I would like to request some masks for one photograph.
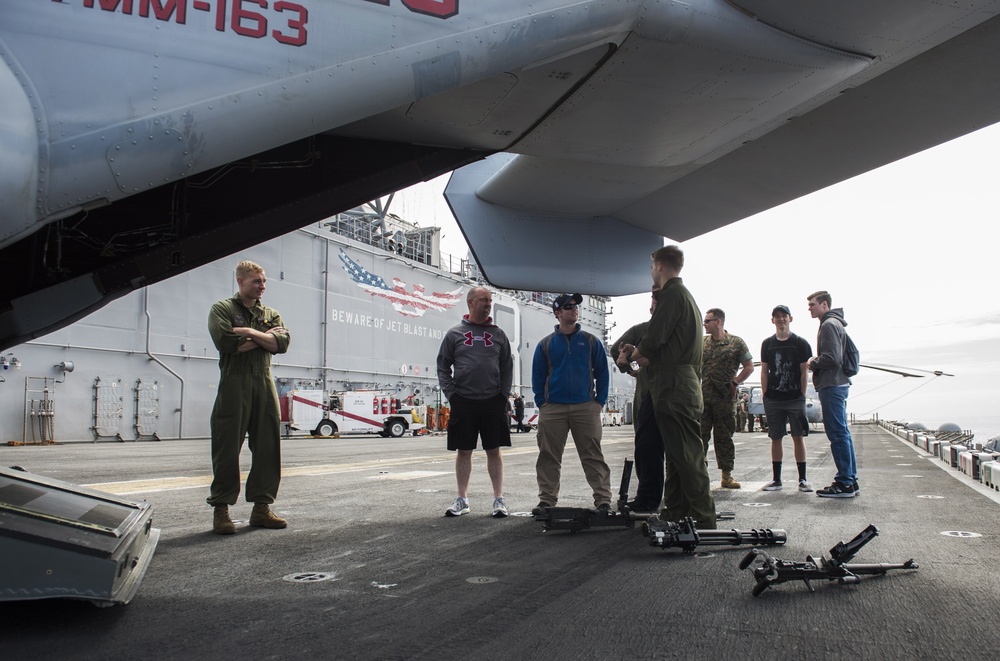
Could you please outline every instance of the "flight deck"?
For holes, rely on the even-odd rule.
[[[19,465],[35,473],[150,503],[161,540],[138,593],[129,605],[98,609],[86,602],[55,600],[0,603],[0,647],[5,658],[55,657],[68,659],[185,658],[505,659],[720,658],[963,658],[989,656],[995,643],[999,504],[938,459],[874,424],[853,425],[862,493],[852,499],[825,499],[790,488],[772,493],[759,490],[771,477],[768,437],[761,433],[737,433],[736,475],[744,488],[721,491],[712,453],[708,456],[717,508],[737,513],[719,527],[784,529],[788,542],[767,552],[791,561],[817,556],[875,524],[881,533],[853,559],[860,563],[916,561],[920,568],[867,577],[857,586],[814,580],[812,593],[800,582],[781,583],[754,597],[752,572],[738,569],[747,547],[703,547],[692,552],[653,548],[635,527],[546,532],[528,513],[536,503],[534,434],[513,434],[513,447],[504,452],[505,493],[511,517],[490,518],[491,495],[482,452],[474,455],[469,515],[449,519],[442,515],[454,496],[454,455],[445,451],[443,435],[398,438],[290,439],[283,441],[283,480],[274,510],[290,522],[286,531],[248,528],[249,504],[231,507],[238,534],[222,537],[211,532],[212,510],[204,503],[211,477],[208,440],[80,444],[0,449],[3,465]],[[574,451],[565,454],[560,507],[588,507],[592,500]],[[835,469],[822,431],[807,437],[809,479],[818,487],[827,485]],[[605,428],[604,445],[614,484],[632,445],[632,428]]]

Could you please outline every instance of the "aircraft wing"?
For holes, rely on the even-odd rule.
[[[923,378],[927,375],[940,376],[953,376],[955,375],[938,370],[927,370],[916,368],[903,367],[890,365],[867,363],[861,363],[861,367],[895,374],[905,377],[910,377]],[[922,372],[922,374],[915,373]]]
[[[534,0],[531,4],[490,0],[57,0],[0,4],[0,262],[8,295],[0,303],[0,348],[63,326],[136,288],[207,263],[404,187],[458,168],[445,194],[486,277],[497,286],[615,295],[648,289],[648,254],[667,238],[679,242],[1000,120],[1000,82],[994,62],[1000,35],[1000,2],[920,0],[796,0]]]

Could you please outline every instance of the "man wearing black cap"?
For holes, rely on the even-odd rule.
[[[537,514],[558,503],[562,460],[568,433],[572,434],[587,480],[592,489],[595,507],[609,511],[611,500],[610,470],[604,459],[600,443],[602,435],[601,413],[608,396],[610,377],[605,350],[601,341],[593,335],[583,330],[578,322],[582,296],[578,294],[562,294],[555,299],[552,308],[558,322],[553,333],[538,342],[533,358],[532,387],[536,403],[539,407],[537,440],[539,451],[536,468],[540,502],[532,512]]]
[[[808,434],[809,428],[805,410],[805,397],[808,375],[808,364],[813,352],[808,342],[790,331],[791,316],[789,308],[784,305],[777,305],[772,311],[772,320],[777,332],[763,341],[761,348],[761,381],[764,408],[771,440],[771,455],[774,480],[763,487],[764,492],[782,490],[781,468],[783,456],[782,441],[786,428],[786,421],[790,427],[798,473],[798,489],[803,492],[812,492],[813,488],[806,478],[806,453],[804,438]]]

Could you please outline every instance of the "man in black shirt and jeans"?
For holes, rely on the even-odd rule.
[[[798,473],[798,489],[803,492],[812,492],[813,488],[806,478],[806,454],[804,438],[809,432],[808,420],[805,414],[805,397],[808,375],[808,362],[812,355],[811,347],[806,340],[790,332],[791,315],[788,306],[778,305],[772,310],[772,320],[777,332],[763,341],[761,348],[761,381],[764,408],[771,440],[771,455],[774,480],[763,487],[764,492],[782,490],[781,474],[783,454],[782,441],[786,431],[786,421],[790,427]]]

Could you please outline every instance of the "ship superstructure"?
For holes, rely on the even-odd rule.
[[[206,320],[211,304],[236,292],[234,267],[241,258],[262,264],[269,276],[263,302],[279,310],[293,335],[289,352],[274,357],[271,368],[281,393],[303,388],[329,393],[365,390],[394,393],[399,399],[437,407],[445,403],[437,387],[436,357],[443,334],[467,312],[465,297],[470,287],[482,284],[475,261],[441,253],[439,227],[421,227],[387,212],[380,203],[372,203],[135,292],[70,326],[10,350],[5,357],[0,407],[3,423],[1,441],[143,440],[206,436],[218,381],[218,354],[207,332]],[[531,401],[530,374],[535,342],[553,330],[552,294],[493,289],[493,319],[510,337],[515,356],[514,388]],[[605,339],[606,298],[585,295],[580,322],[585,329]],[[609,421],[631,401],[632,380],[613,369]]]

